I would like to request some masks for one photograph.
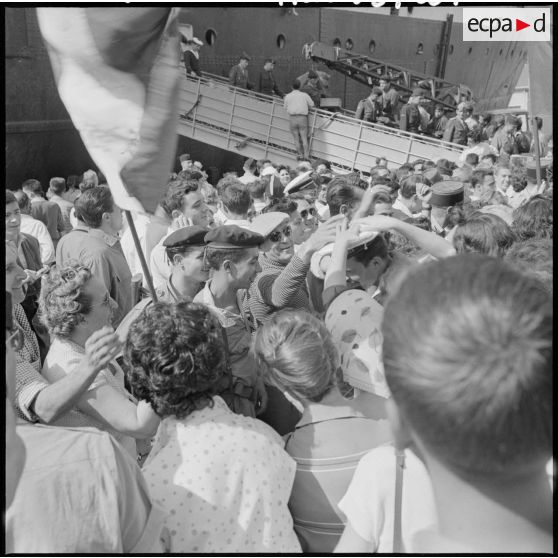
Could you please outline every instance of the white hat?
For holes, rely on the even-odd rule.
[[[310,170],[299,175],[289,182],[286,186],[284,191],[284,195],[297,192],[308,186],[312,184],[313,180],[311,176],[314,171]]]
[[[197,45],[202,46],[203,46],[204,43],[199,39],[195,37],[189,42],[191,42]]]
[[[280,212],[270,212],[266,213],[263,213],[254,218],[254,219],[250,224],[250,230],[259,234],[260,234],[266,238],[270,234],[280,225],[290,219],[288,214]]]
[[[310,269],[313,275],[320,279],[324,279],[331,260],[334,244],[332,243],[325,246],[320,250],[314,253],[311,259]],[[379,233],[376,231],[364,231],[359,234],[359,238],[350,244],[349,250],[368,243],[372,241]]]
[[[260,171],[260,176],[275,175],[277,174],[277,172],[275,168],[273,166],[269,165]]]

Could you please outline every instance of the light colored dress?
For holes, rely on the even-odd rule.
[[[172,552],[188,553],[287,553],[300,552],[300,546],[293,529],[293,522],[287,505],[295,474],[295,463],[282,448],[282,440],[271,428],[259,420],[234,414],[220,397],[214,396],[213,405],[194,412],[185,418],[167,417],[160,424],[152,450],[142,469],[153,500],[167,511],[166,525],[170,531]]]

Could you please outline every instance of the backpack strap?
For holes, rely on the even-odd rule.
[[[403,482],[403,472],[405,465],[405,458],[404,449],[395,448],[396,464],[395,491],[394,520],[393,543],[393,553],[404,553],[402,535],[402,504]]]

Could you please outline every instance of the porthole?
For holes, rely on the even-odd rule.
[[[352,50],[354,46],[353,40],[350,38],[348,38],[345,43],[345,48],[348,50]]]
[[[215,44],[217,38],[217,34],[215,30],[213,29],[208,29],[205,34],[205,39],[207,44],[211,46]]]
[[[376,42],[373,40],[372,39],[369,43],[368,49],[370,53],[374,53],[374,52],[376,48]]]
[[[422,42],[420,42],[417,47],[416,55],[422,55],[424,51],[424,46]]]
[[[283,34],[279,34],[276,39],[276,42],[277,48],[282,49],[284,49],[285,48],[286,40],[284,35]]]
[[[336,47],[340,47],[341,45],[341,40],[339,38],[335,38],[333,41],[333,46]]]

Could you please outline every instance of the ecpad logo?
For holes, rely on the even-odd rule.
[[[463,8],[463,41],[519,41],[523,42],[532,41],[550,41],[551,8],[518,8],[510,5],[510,7],[486,8]]]

